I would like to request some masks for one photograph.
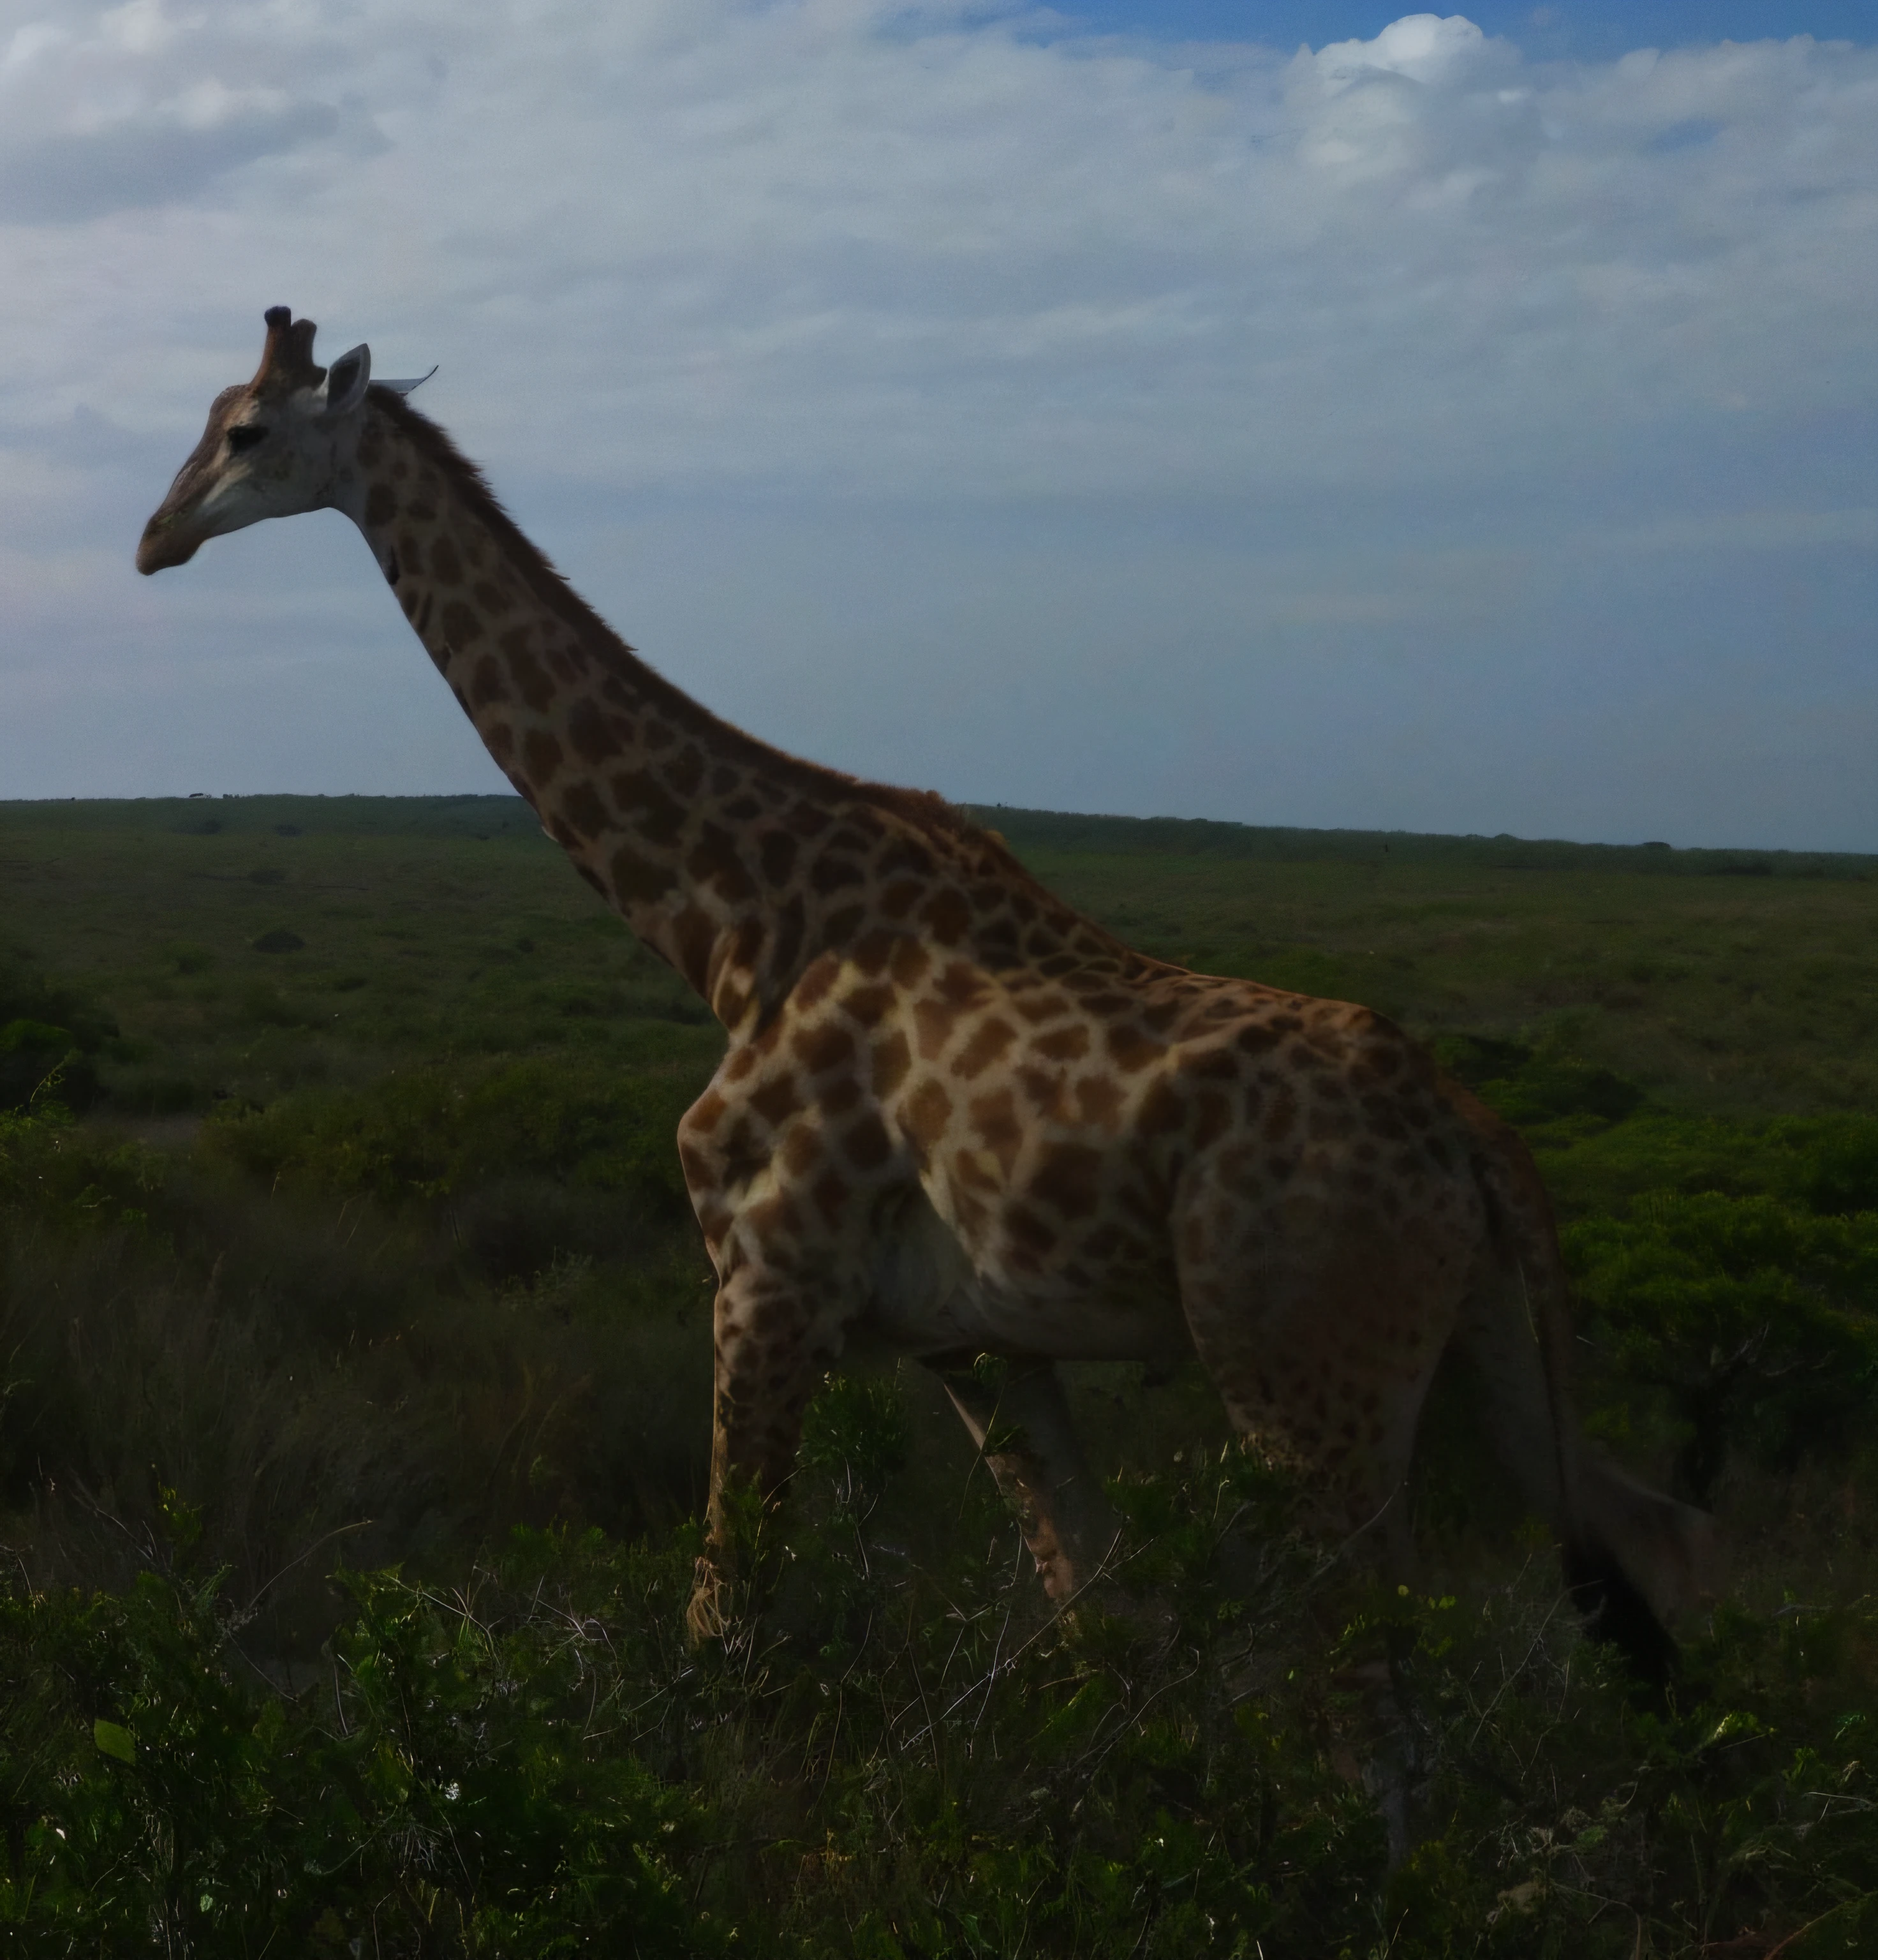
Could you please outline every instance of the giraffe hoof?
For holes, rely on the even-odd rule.
[[[696,1563],[694,1586],[687,1613],[687,1630],[694,1645],[723,1639],[728,1631],[729,1616],[727,1609],[728,1583],[708,1556],[700,1558]]]

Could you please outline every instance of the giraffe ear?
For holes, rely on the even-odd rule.
[[[335,360],[327,374],[324,413],[329,417],[345,415],[357,409],[364,399],[370,379],[370,356],[368,345],[361,344]]]
[[[383,377],[377,380],[375,385],[403,396],[407,396],[420,387],[439,371],[434,364],[425,374],[415,378],[397,379]]]

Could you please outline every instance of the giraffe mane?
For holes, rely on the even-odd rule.
[[[633,660],[634,682],[680,721],[700,717],[711,724],[714,743],[746,766],[764,769],[812,797],[863,802],[886,810],[930,838],[996,852],[1028,883],[1028,875],[1005,848],[940,794],[871,781],[782,751],[716,716],[640,660],[634,650],[578,594],[567,578],[513,520],[491,488],[480,467],[461,451],[446,431],[392,387],[374,383],[367,391],[371,405],[451,482],[475,515],[490,529],[539,600],[578,633],[583,644],[597,658],[613,663]]]

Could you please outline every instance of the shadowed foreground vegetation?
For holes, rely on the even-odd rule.
[[[1075,1391],[1130,1526],[1109,1607],[1050,1621],[987,1475],[917,1371],[837,1377],[815,1407],[787,1517],[745,1519],[754,1577],[736,1640],[695,1653],[680,1638],[709,1450],[709,1287],[670,1140],[720,1049],[702,1009],[592,900],[514,800],[262,800],[0,807],[0,1954],[1139,1955],[1848,1955],[1878,1951],[1878,860],[1292,832],[986,811],[1040,876],[1150,952],[1374,1004],[1401,1019],[1528,1135],[1558,1201],[1578,1290],[1585,1418],[1622,1461],[1721,1512],[1737,1550],[1730,1597],[1688,1640],[1671,1705],[1643,1703],[1577,1634],[1543,1534],[1508,1510],[1447,1392],[1437,1389],[1417,1494],[1425,1589],[1388,1593],[1296,1532],[1285,1480],[1234,1449],[1203,1380],[1085,1367]],[[1364,1682],[1404,1646],[1426,1838],[1393,1876],[1364,1780]]]

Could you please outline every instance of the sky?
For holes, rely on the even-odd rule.
[[[365,340],[381,375],[439,371],[417,399],[480,462],[521,524],[653,665],[729,718],[798,753],[969,802],[1301,825],[1878,851],[1878,5],[1872,0],[1651,0],[1403,16],[1350,0],[1095,0],[1052,11],[990,0],[0,0],[0,798],[299,791],[439,794],[504,787],[344,520],[326,513],[214,540],[189,567],[140,580],[131,553],[218,389],[253,373],[268,305],[313,316],[326,358]]]

